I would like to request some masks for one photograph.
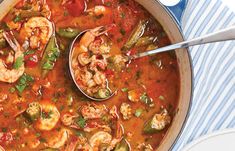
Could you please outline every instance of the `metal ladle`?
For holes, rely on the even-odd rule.
[[[129,61],[135,59],[159,53],[177,49],[182,48],[209,43],[220,42],[220,41],[235,40],[235,26],[233,26],[228,28],[203,36],[199,37],[186,41],[185,41],[167,46],[160,48],[155,49],[150,51],[145,52],[136,54],[131,56],[127,56]],[[72,42],[69,49],[69,67],[70,73],[72,77],[73,81],[79,90],[88,98],[95,101],[102,101],[107,100],[112,97],[115,93],[114,91],[109,97],[105,98],[95,98],[90,96],[83,91],[77,83],[74,77],[72,66],[71,64],[72,62],[73,48],[76,41],[80,39],[87,30],[86,30],[77,35]]]

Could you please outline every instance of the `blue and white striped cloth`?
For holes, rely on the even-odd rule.
[[[173,151],[180,151],[183,147],[201,136],[220,130],[235,128],[235,41],[229,41],[227,42],[217,43],[191,47],[190,52],[192,59],[194,78],[194,93],[192,102],[192,106],[189,117],[183,132],[173,148]],[[213,32],[235,24],[235,14],[219,0],[189,0],[184,14],[182,20],[182,27],[186,40]]]

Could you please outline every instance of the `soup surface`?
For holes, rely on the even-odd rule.
[[[179,77],[177,60],[174,52],[159,54],[141,58],[127,62],[124,57],[170,44],[168,37],[159,23],[142,7],[133,0],[22,0],[1,20],[0,29],[0,151],[37,150],[51,151],[58,150],[72,151],[77,150],[112,150],[116,151],[125,150],[143,150],[147,151],[157,149],[172,121],[177,110],[179,87]],[[82,43],[78,41],[74,48],[78,51],[85,50],[86,54],[79,53],[72,59],[76,62],[72,72],[79,71],[75,77],[78,83],[82,82],[84,90],[91,95],[103,98],[110,95],[103,91],[108,86],[115,94],[112,98],[103,102],[95,102],[84,97],[75,86],[70,76],[68,68],[68,61],[69,45],[75,36],[86,29],[93,30],[105,26],[105,32],[92,33],[90,38],[84,38]]]

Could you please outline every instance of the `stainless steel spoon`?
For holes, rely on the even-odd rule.
[[[130,56],[128,56],[128,59],[131,60],[139,58],[146,56],[155,54],[159,53],[173,50],[181,48],[184,48],[192,46],[204,44],[230,40],[235,40],[235,26],[231,26],[231,27],[221,30],[218,31],[213,33],[186,41],[174,44],[160,48],[159,48],[149,51],[137,54]],[[82,37],[82,36],[87,30],[82,32],[78,35],[75,38],[72,42],[70,46],[69,55],[69,67],[70,73],[74,82],[79,90],[87,97],[92,100],[97,101],[102,101],[107,100],[112,97],[115,93],[114,91],[109,97],[102,99],[92,97],[86,94],[80,87],[76,82],[75,78],[74,77],[71,64],[72,60],[73,49],[74,43]]]

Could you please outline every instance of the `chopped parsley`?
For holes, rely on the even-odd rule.
[[[22,20],[22,19],[20,15],[17,15],[13,20],[14,23],[19,22]]]
[[[19,56],[21,57],[18,57],[13,65],[14,70],[15,69],[18,69],[23,65],[24,61],[24,60],[23,56]]]
[[[31,76],[27,74],[23,74],[18,81],[18,82],[15,86],[15,87],[18,91],[20,95],[24,90],[29,84],[29,83],[34,81],[34,78]]]
[[[79,117],[76,122],[77,124],[78,125],[82,128],[84,128],[86,124],[86,120],[82,117]]]

